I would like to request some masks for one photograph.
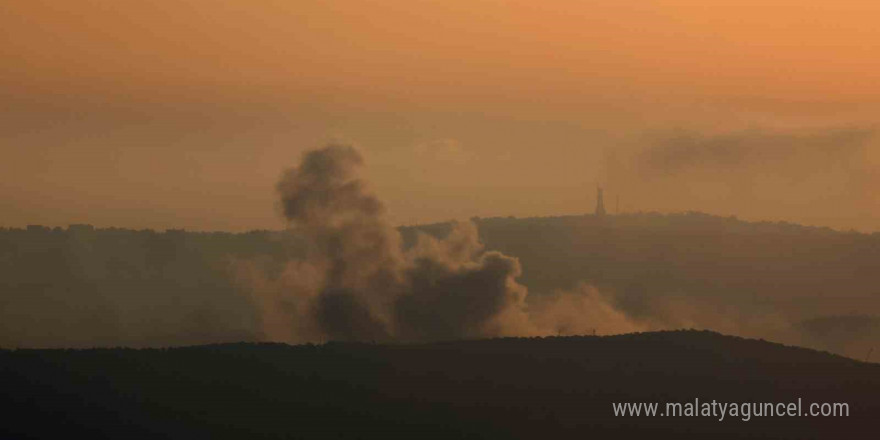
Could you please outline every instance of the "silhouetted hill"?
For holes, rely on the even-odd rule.
[[[379,345],[355,343],[291,346],[276,344],[226,344],[164,349],[23,350],[0,352],[0,383],[5,411],[2,428],[12,439],[25,432],[34,438],[108,437],[115,438],[464,438],[775,438],[870,438],[880,406],[880,367],[817,351],[699,331],[677,331],[598,337],[517,338],[406,345]],[[614,417],[613,402],[693,402],[696,397],[702,402],[798,402],[846,402],[850,417],[752,417],[748,422],[728,416],[722,422],[713,417]]]

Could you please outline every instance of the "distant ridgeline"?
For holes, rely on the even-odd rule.
[[[630,319],[652,328],[705,327],[748,336],[781,335],[779,339],[862,358],[880,336],[880,234],[845,232],[785,223],[755,223],[697,213],[597,215],[515,219],[499,218],[474,219],[486,248],[518,257],[523,267],[522,281],[534,299],[591,286]],[[229,269],[230,259],[261,259],[281,269],[286,261],[304,256],[304,243],[290,232],[258,231],[237,234],[92,228],[88,225],[72,225],[67,229],[30,226],[25,229],[0,229],[0,346],[74,347],[119,345],[142,346],[175,345],[262,339],[251,297],[235,284]],[[412,246],[419,231],[442,237],[451,228],[449,223],[400,227],[405,246]]]

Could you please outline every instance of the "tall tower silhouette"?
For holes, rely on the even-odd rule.
[[[597,187],[597,202],[595,212],[595,216],[605,216],[606,212],[604,205],[603,188],[601,187]]]

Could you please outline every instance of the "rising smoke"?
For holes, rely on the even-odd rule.
[[[272,340],[293,341],[330,338],[336,340],[432,340],[541,333],[540,329],[528,318],[526,300],[527,289],[516,281],[521,272],[518,259],[497,252],[485,251],[479,241],[476,227],[470,223],[458,223],[444,240],[421,234],[415,246],[404,251],[399,232],[385,221],[383,205],[358,176],[364,159],[352,146],[332,145],[305,153],[299,166],[286,172],[278,186],[283,214],[290,223],[292,233],[305,237],[308,251],[305,260],[290,261],[279,277],[272,279],[253,265],[244,265],[242,271],[253,286],[256,300],[262,310],[264,333]]]

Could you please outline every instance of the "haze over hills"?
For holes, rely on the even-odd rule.
[[[779,223],[757,223],[696,213],[669,214],[643,213],[597,217],[593,215],[539,218],[472,218],[484,247],[517,257],[523,269],[518,281],[528,288],[527,304],[554,324],[546,334],[602,334],[668,328],[704,328],[817,348],[863,359],[880,338],[878,313],[880,276],[880,234],[865,234]],[[2,295],[0,347],[164,346],[237,341],[298,340],[295,334],[274,338],[266,334],[258,298],[240,270],[242,260],[265,271],[269,279],[281,280],[286,263],[306,256],[306,242],[293,231],[256,231],[248,233],[203,233],[172,230],[161,232],[72,226],[68,228],[0,229],[0,278]],[[413,248],[419,232],[442,238],[452,230],[453,223],[399,227],[404,248]]]

